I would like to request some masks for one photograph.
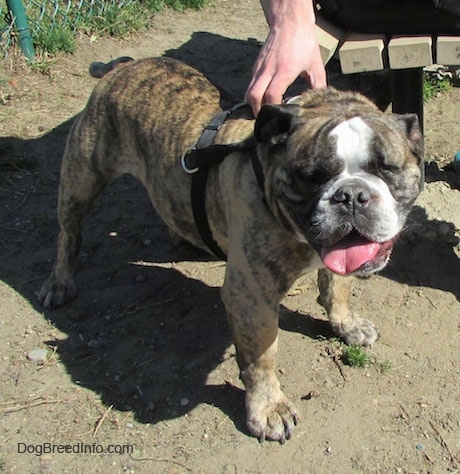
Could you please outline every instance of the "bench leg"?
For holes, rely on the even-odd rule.
[[[392,109],[394,113],[417,113],[420,124],[423,132],[423,68],[415,68],[411,69],[391,70],[391,83]]]
[[[423,108],[423,81],[424,79],[423,68],[415,68],[411,69],[391,70],[391,83],[392,111],[395,113],[414,113],[418,115],[421,130],[423,134],[424,119]],[[422,161],[421,168],[421,189],[423,189],[425,179],[424,164]]]

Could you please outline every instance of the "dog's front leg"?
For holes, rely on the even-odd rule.
[[[299,419],[294,405],[284,396],[275,373],[278,332],[278,307],[282,295],[267,271],[256,271],[247,264],[239,265],[229,260],[222,295],[237,351],[237,359],[240,370],[240,375],[246,390],[247,426],[251,433],[262,441],[266,438],[283,442],[291,437],[294,426]]]
[[[367,346],[375,342],[378,338],[378,333],[376,327],[372,322],[357,316],[349,309],[349,298],[352,282],[352,277],[346,277],[335,274],[325,269],[318,270],[318,286],[320,291],[319,302],[327,311],[331,326],[335,334],[344,340],[347,344]]]

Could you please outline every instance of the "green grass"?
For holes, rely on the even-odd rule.
[[[111,36],[121,37],[127,34],[143,30],[148,24],[150,18],[153,13],[158,11],[159,7],[156,5],[149,8],[144,4],[131,3],[122,8],[114,6],[107,8],[103,15],[98,15],[88,16],[81,20],[79,24],[79,29],[93,33],[102,34],[107,34]]]
[[[342,351],[341,360],[347,365],[353,367],[357,367],[361,368],[366,366],[370,364],[371,360],[370,356],[369,356],[361,346],[355,346],[344,346]]]
[[[353,345],[348,345],[336,337],[334,337],[329,339],[321,338],[320,339],[329,343],[325,349],[325,353],[336,361],[340,361],[344,364],[354,368],[362,368],[370,366],[375,366],[381,374],[385,374],[393,367],[389,360],[380,361],[375,357],[370,355],[367,349],[361,346]]]
[[[78,2],[72,2],[69,10],[65,11],[64,6],[58,15],[54,10],[54,3],[41,0],[31,5],[27,10],[30,28],[33,33],[33,42],[38,56],[53,56],[60,51],[71,54],[75,49],[75,37],[74,24],[79,31],[92,35],[107,35],[119,37],[146,29],[155,14],[167,8],[179,11],[190,9],[200,9],[209,4],[212,0],[133,0],[120,7],[107,3],[103,13],[97,15],[95,6],[90,14],[78,8]],[[3,14],[0,18],[0,31],[6,30],[9,26]],[[98,11],[102,11],[102,0],[96,3],[99,7]],[[46,11],[43,16],[40,6]],[[0,6],[0,13],[4,10]]]
[[[438,96],[441,93],[449,90],[452,86],[450,79],[446,77],[441,79],[430,79],[426,74],[425,76],[423,88],[423,96],[424,102]]]
[[[388,359],[384,361],[376,363],[379,370],[382,374],[384,374],[390,371],[392,367],[392,366],[391,362]]]
[[[55,55],[58,51],[62,51],[66,53],[73,53],[75,49],[74,33],[69,30],[59,26],[52,28],[45,28],[41,30],[34,36],[34,47],[40,52],[45,52],[51,55]]]

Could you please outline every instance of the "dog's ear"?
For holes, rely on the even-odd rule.
[[[399,127],[410,141],[412,145],[413,150],[417,156],[421,159],[423,158],[424,148],[424,144],[423,135],[420,126],[417,114],[408,113],[410,114],[391,114],[392,119],[396,122]]]
[[[254,135],[258,143],[268,143],[274,145],[279,144],[286,140],[287,137],[294,127],[299,123],[298,114],[300,107],[296,105],[272,105],[266,104],[261,109],[259,113],[255,124]]]

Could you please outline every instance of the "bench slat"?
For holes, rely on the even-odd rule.
[[[374,35],[360,34],[352,33],[346,40],[339,50],[339,56],[341,68],[344,74],[346,74],[382,70],[384,67],[383,52],[385,45],[384,35]]]
[[[325,66],[335,53],[339,44],[346,35],[345,31],[331,23],[322,17],[318,16],[316,23],[316,32],[323,62]]]
[[[431,36],[406,36],[402,37],[393,37],[389,42],[388,46],[389,64],[391,69],[406,69],[422,67],[433,64],[432,51],[432,40]]]
[[[436,59],[436,63],[447,66],[451,66],[460,65],[460,36],[440,36],[437,38]]]

